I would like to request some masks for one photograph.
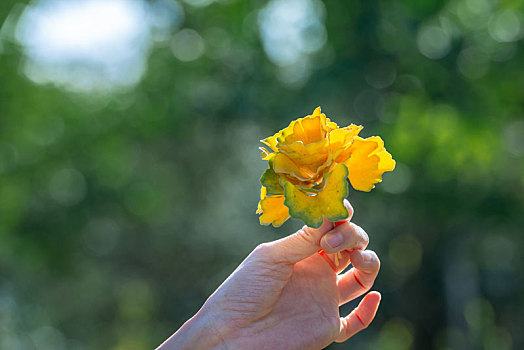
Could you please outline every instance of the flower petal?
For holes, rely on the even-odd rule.
[[[281,130],[280,132],[278,132],[274,135],[265,139],[259,141],[262,143],[263,143],[269,147],[272,151],[277,152],[278,150],[276,146],[277,144],[277,138],[280,134]]]
[[[289,145],[296,142],[301,142],[305,145],[323,140],[331,130],[338,128],[337,124],[332,122],[320,111],[320,107],[317,107],[311,115],[292,121],[288,127],[280,131],[276,139],[277,141],[277,146],[280,150],[281,145]]]
[[[349,126],[331,131],[328,136],[329,140],[330,148],[335,162],[340,163],[344,162],[349,156],[349,149],[353,141],[353,138],[359,134],[363,127],[352,124]]]
[[[294,152],[303,155],[309,155],[319,153],[328,153],[328,146],[327,148],[329,142],[327,138],[326,138],[317,142],[305,144],[301,141],[297,141],[287,145],[281,144],[283,145],[278,145],[280,151],[285,153]]]
[[[331,158],[329,154],[313,154],[308,156],[304,156],[291,152],[289,153],[276,153],[274,157],[270,158],[269,161],[271,166],[277,174],[287,174],[301,181],[308,181],[315,180],[318,175],[327,167],[331,164]]]
[[[338,164],[331,173],[323,190],[319,192],[316,196],[309,196],[303,192],[296,186],[288,182],[284,185],[285,205],[289,208],[289,212],[294,218],[298,218],[305,222],[307,226],[317,228],[322,225],[324,216],[331,221],[343,220],[348,217],[348,212],[343,203],[343,199],[346,198],[349,192],[346,178],[348,174],[348,170],[344,164]]]
[[[395,167],[395,162],[392,157],[385,149],[383,140],[377,136],[371,137],[364,139],[356,136],[349,150],[350,154],[348,159],[344,163],[348,169],[348,177],[353,187],[358,190],[363,191],[369,191],[374,188],[374,184],[382,181],[382,176],[385,171],[392,171]]]
[[[268,158],[272,153],[268,151],[265,147],[259,147],[259,150],[262,152],[261,155],[262,160],[267,160]]]
[[[284,204],[285,197],[281,195],[279,196],[266,196],[266,188],[262,186],[261,191],[261,199],[258,205],[257,214],[262,214],[259,218],[260,224],[266,225],[272,224],[275,228],[281,226],[290,217],[288,208]]]
[[[278,145],[283,144],[284,145],[289,144],[300,141],[305,144],[321,141],[323,137],[322,136],[321,127],[320,116],[306,116],[306,117],[298,119],[290,123],[288,127],[282,130],[280,135],[277,139]]]
[[[322,119],[322,123],[323,129],[326,133],[325,132],[324,136],[329,132],[334,129],[338,129],[338,125],[334,122],[333,122],[328,118],[327,118],[325,114],[321,113],[321,108],[319,105],[314,111],[312,115],[315,116],[320,116]]]
[[[325,114],[322,119],[322,115],[316,116],[306,117],[299,121],[295,125],[294,130],[297,135],[302,135],[304,138],[300,140],[306,145],[318,142],[324,139],[325,135],[324,131],[322,127],[325,122]]]

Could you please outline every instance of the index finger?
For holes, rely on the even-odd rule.
[[[337,285],[339,293],[339,305],[342,305],[355,298],[361,295],[371,288],[378,274],[380,267],[380,261],[376,253],[370,250],[362,251],[356,250],[350,253],[350,256],[353,267],[349,271],[337,277]]]
[[[320,241],[321,248],[327,253],[330,254],[344,250],[365,249],[369,242],[369,238],[366,232],[359,226],[350,222],[344,222],[325,234]]]

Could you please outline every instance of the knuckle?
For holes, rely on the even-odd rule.
[[[315,244],[317,243],[315,237],[308,226],[304,226],[303,228],[299,229],[296,233],[296,235],[298,239],[310,244]]]
[[[373,271],[378,272],[379,269],[381,264],[380,260],[378,256],[375,251],[371,250],[366,250],[367,253],[372,254],[373,258],[371,261],[372,269]]]
[[[369,243],[369,237],[368,235],[363,228],[358,225],[351,223],[351,226],[355,235],[357,236],[359,241],[361,241],[366,247]]]
[[[324,317],[326,325],[328,332],[331,333],[330,339],[335,339],[339,336],[340,332],[340,325],[341,319],[338,317]]]
[[[376,263],[377,268],[380,268],[381,264],[381,262],[377,254],[373,251],[372,251],[374,255]]]
[[[359,328],[362,329],[366,329],[370,324],[371,323],[366,320],[367,321],[363,321],[361,317],[357,314],[357,310],[354,310],[353,312],[355,317],[357,318],[359,324]]]
[[[365,231],[363,230],[362,229],[363,236],[363,240],[366,246],[369,244],[369,237]]]
[[[271,248],[269,243],[262,243],[256,246],[256,247],[253,251],[253,255],[256,256],[266,256],[270,254]]]

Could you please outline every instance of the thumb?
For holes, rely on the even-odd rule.
[[[279,262],[283,263],[294,264],[302,260],[307,258],[317,252],[320,248],[320,241],[323,235],[333,229],[333,223],[325,219],[320,228],[316,229],[305,226],[293,234],[278,240],[265,244],[271,248],[267,250],[269,256],[275,263]]]
[[[305,226],[293,234],[278,240],[265,244],[268,248],[267,252],[270,258],[275,262],[281,262],[290,264],[294,264],[311,256],[321,249],[320,244],[321,237],[334,228],[333,223],[324,218],[323,224],[317,229]],[[344,200],[344,204],[348,210],[348,220],[350,219],[353,213],[353,209],[347,200]]]

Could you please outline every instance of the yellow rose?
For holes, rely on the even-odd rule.
[[[288,127],[261,141],[267,148],[261,147],[263,159],[268,161],[269,166],[260,179],[262,184],[261,197],[257,212],[260,216],[260,224],[267,225],[280,226],[291,216],[302,220],[310,227],[320,227],[324,217],[331,221],[343,220],[348,214],[342,200],[348,195],[347,177],[355,190],[368,191],[374,188],[374,184],[382,181],[382,174],[387,171],[392,171],[396,163],[385,149],[382,139],[377,136],[364,139],[357,136],[363,127],[352,124],[341,129],[322,113],[319,106],[311,115],[292,121]]]

